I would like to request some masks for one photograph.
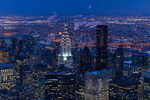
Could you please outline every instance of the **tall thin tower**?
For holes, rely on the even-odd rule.
[[[60,53],[58,59],[58,65],[60,66],[62,64],[66,67],[72,69],[73,67],[73,60],[71,52],[71,41],[69,37],[69,35],[67,29],[67,24],[65,24],[64,27],[64,31],[62,35],[62,38],[60,44]]]
[[[108,30],[108,26],[106,25],[97,25],[97,44],[96,48],[97,46],[96,57],[96,70],[102,70],[106,68],[107,66],[107,42]]]

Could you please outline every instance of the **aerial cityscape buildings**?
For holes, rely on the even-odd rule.
[[[6,16],[1,14],[4,10],[2,5],[5,0],[0,1],[0,99],[1,100],[150,100],[150,17],[139,13],[144,10],[145,5],[142,5],[138,8],[138,14],[134,15],[130,14],[134,10],[136,10],[135,5],[138,0],[134,0],[134,4],[127,3],[129,7],[132,6],[132,10],[128,8],[127,15],[119,14],[121,15],[111,14],[112,9],[115,9],[120,12],[124,13],[124,9],[118,9],[118,7],[127,7],[125,1],[126,0],[114,1],[108,0],[107,6],[108,12],[105,12],[106,8],[101,9],[97,9],[96,5],[103,8],[105,0],[99,0],[94,4],[90,1],[79,0],[81,3],[76,3],[78,0],[65,2],[55,0],[52,2],[57,2],[57,5],[49,4],[50,0],[42,7],[42,3],[46,1],[40,1],[40,5],[38,0],[34,0],[34,5],[32,0],[24,2],[24,10],[27,10],[25,5],[28,4],[28,10],[29,10],[36,15],[11,15]],[[54,6],[56,8],[50,10],[56,10],[61,7],[60,11],[68,10],[72,12],[65,15],[66,11],[61,14],[55,12],[51,15],[42,14],[38,15],[35,14],[38,10],[46,8],[47,4],[52,5],[47,8]],[[7,1],[6,9],[16,5],[15,0],[11,3]],[[88,11],[88,14],[84,13],[80,6],[84,7],[90,2],[89,6],[84,12]],[[20,9],[18,12],[26,13],[21,11],[21,4],[22,0],[21,0],[16,9]],[[77,12],[82,12],[82,14],[74,13],[73,8],[78,8]],[[109,14],[100,14],[102,11]],[[149,6],[146,7],[147,11],[149,11]],[[11,9],[12,13],[15,9]],[[31,9],[31,4],[34,9]],[[133,0],[127,0],[130,2]],[[67,16],[67,22],[65,21]],[[142,6],[142,9],[139,9]]]
[[[13,23],[13,21],[10,23],[2,22],[0,44],[0,98],[8,99],[13,100],[19,99],[23,100],[25,99],[32,100],[36,99],[49,100],[68,100],[116,100],[149,100],[149,92],[150,92],[148,88],[150,72],[150,62],[149,64],[150,59],[149,46],[148,42],[141,42],[145,40],[139,39],[137,40],[133,37],[127,35],[129,34],[122,34],[124,37],[120,35],[122,33],[129,30],[136,32],[137,30],[142,32],[142,30],[137,29],[131,29],[127,26],[132,26],[131,22],[135,24],[138,28],[142,26],[143,22],[138,21],[138,25],[135,20],[127,21],[135,18],[129,18],[119,17],[115,19],[122,19],[116,22],[113,17],[106,17],[108,18],[90,16],[87,22],[83,22],[79,19],[86,17],[82,15],[83,16],[79,16],[69,17],[68,23],[64,23],[63,16],[54,20],[49,21],[45,22],[41,20],[36,22],[33,20],[41,19],[37,17],[33,18],[28,18],[32,21],[25,21],[26,24],[22,23],[16,17],[18,24]],[[141,20],[148,20],[148,18],[142,17]],[[97,23],[92,20],[100,20]],[[109,18],[111,21],[106,20]],[[75,19],[74,23],[71,22]],[[43,19],[47,17],[41,17]],[[101,26],[101,20],[103,23]],[[142,37],[147,41],[145,37]],[[33,25],[29,24],[32,22]],[[5,18],[6,20],[10,19]],[[119,31],[119,35],[117,31]]]

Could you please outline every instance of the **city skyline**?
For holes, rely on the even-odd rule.
[[[77,0],[73,1],[69,0],[13,0],[4,0],[0,2],[0,100],[150,100],[150,16],[148,16],[150,7],[150,1],[146,0]]]

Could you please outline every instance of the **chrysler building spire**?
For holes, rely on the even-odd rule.
[[[63,56],[63,60],[67,60],[68,55],[69,56],[73,56],[71,54],[71,41],[68,34],[67,30],[67,26],[65,23],[64,31],[62,37],[60,47],[61,45],[60,50],[61,48],[60,53],[60,55]]]
[[[69,37],[69,34],[67,30],[67,25],[65,22],[64,29],[61,40],[60,45],[60,53],[58,59],[59,63],[58,61],[59,65],[61,64],[64,64],[64,66],[69,68],[73,68],[73,61],[71,51],[71,41]]]

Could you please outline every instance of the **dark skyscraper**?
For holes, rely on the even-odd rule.
[[[92,69],[92,60],[90,52],[88,47],[86,46],[85,46],[83,51],[82,52],[81,57],[80,70],[83,75],[86,73],[84,72],[92,71],[93,67]]]
[[[115,66],[117,71],[122,71],[123,69],[123,55],[124,57],[123,49],[123,45],[120,45],[118,49],[117,47],[116,58],[116,65]]]
[[[12,47],[13,55],[17,55],[18,48],[17,45],[18,43],[16,38],[12,38]]]
[[[55,42],[54,57],[54,66],[57,72],[58,68],[58,55],[60,48],[59,49],[60,45],[60,42]]]
[[[106,68],[107,66],[107,41],[108,27],[107,25],[98,25],[97,28],[97,50],[96,65],[96,70],[102,70]]]
[[[148,64],[148,54],[143,54],[142,57],[142,72],[145,72],[147,70]]]
[[[17,45],[18,47],[18,52],[17,50],[18,54],[22,52],[23,48],[23,43],[22,39],[20,40],[19,41]]]

